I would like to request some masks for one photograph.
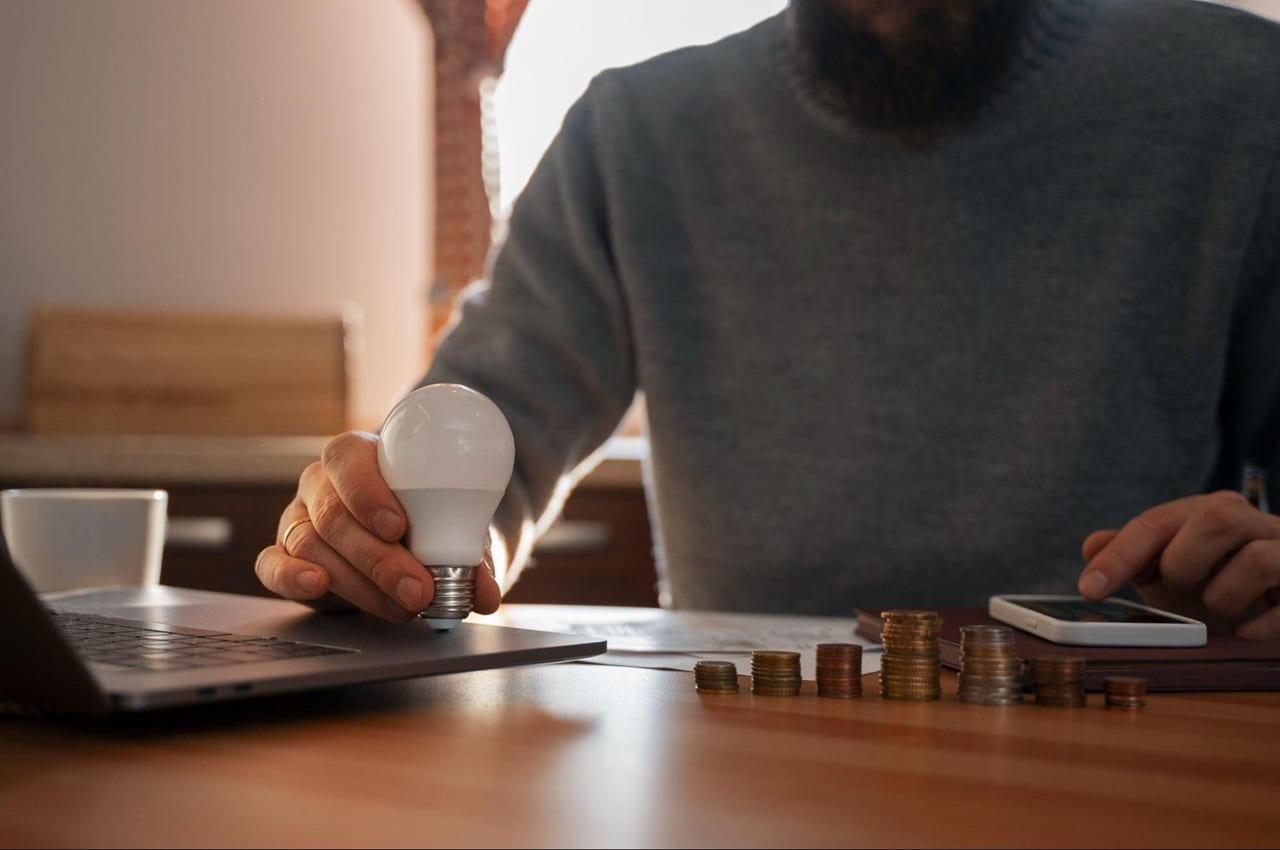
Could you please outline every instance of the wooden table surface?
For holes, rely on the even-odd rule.
[[[918,705],[879,700],[874,673],[863,680],[869,695],[853,700],[818,699],[810,682],[796,698],[698,695],[688,673],[572,663],[435,677],[101,721],[9,717],[0,719],[0,846],[923,846],[1276,846],[1280,841],[1280,693],[1152,695],[1145,710],[1107,710],[1093,694],[1086,709],[974,706],[955,701],[953,675],[945,674],[943,701]]]

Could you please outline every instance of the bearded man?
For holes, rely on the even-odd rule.
[[[1146,600],[1258,639],[1280,639],[1280,611],[1267,597],[1280,580],[1280,522],[1239,495],[1242,469],[1269,472],[1273,504],[1280,463],[1280,28],[1247,12],[1192,0],[795,0],[785,12],[733,37],[599,75],[572,111],[515,208],[485,290],[469,300],[424,380],[463,382],[502,407],[517,437],[516,475],[493,526],[498,583],[484,577],[478,608],[493,609],[562,499],[640,390],[646,397],[651,452],[647,472],[665,604],[686,608],[848,615],[853,604],[980,605],[994,592],[1081,592],[1096,599],[1132,583]],[[292,599],[316,599],[328,590],[387,619],[404,619],[431,601],[431,580],[401,545],[405,515],[379,476],[369,434],[336,437],[280,522],[300,532],[263,552],[257,570],[267,586]]]

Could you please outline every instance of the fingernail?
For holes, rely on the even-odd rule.
[[[1095,571],[1084,574],[1079,581],[1078,588],[1082,595],[1089,597],[1100,597],[1106,594],[1108,583],[1107,578],[1100,572]]]
[[[402,536],[400,519],[392,512],[386,509],[380,509],[374,515],[372,520],[374,529],[379,536],[389,542],[395,542]]]
[[[404,577],[397,583],[396,594],[398,600],[403,607],[412,611],[423,607],[420,602],[422,587],[421,582],[410,577]]]
[[[314,570],[306,570],[297,575],[295,579],[295,583],[301,591],[308,594],[313,593],[319,589],[321,582],[321,577],[320,573]]]

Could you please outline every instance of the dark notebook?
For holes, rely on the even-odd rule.
[[[1206,646],[1191,648],[1112,647],[1071,646],[1053,643],[1015,628],[1014,632],[1018,657],[1025,659],[1040,657],[1080,657],[1085,659],[1085,686],[1087,690],[1101,691],[1103,678],[1109,676],[1140,676],[1146,678],[1148,691],[1217,691],[1280,690],[1280,643],[1264,643],[1226,635],[1209,634]],[[967,625],[1007,625],[993,619],[981,608],[937,609],[942,621],[940,637],[940,658],[945,666],[958,670],[960,666],[960,627]],[[858,635],[879,642],[883,624],[880,613],[883,609],[856,609]]]

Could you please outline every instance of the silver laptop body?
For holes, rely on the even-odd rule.
[[[125,587],[35,595],[0,544],[0,699],[9,709],[69,711],[92,714],[145,710],[374,681],[576,659],[605,652],[606,642],[570,635],[465,623],[450,632],[435,632],[422,620],[396,626],[357,612],[321,613],[299,604],[282,600],[160,586]]]

